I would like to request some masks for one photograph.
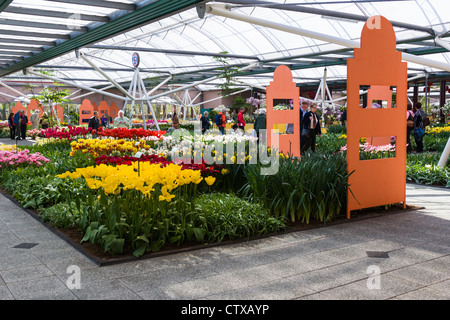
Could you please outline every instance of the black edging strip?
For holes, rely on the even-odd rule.
[[[209,248],[252,241],[278,235],[301,231],[321,228],[325,225],[311,225],[300,228],[293,228],[279,232],[273,232],[268,234],[232,240],[228,240],[220,243],[202,244],[190,247],[157,252],[147,253],[140,257],[129,256],[106,260],[98,258],[89,254],[84,250],[83,246],[73,240],[65,234],[52,227],[49,223],[42,221],[42,218],[33,210],[25,208],[12,196],[0,188],[0,194],[6,197],[31,216],[38,221],[53,233],[70,245],[79,252],[100,267],[135,261],[164,256],[187,252],[199,250],[205,248]],[[328,222],[326,226],[331,226],[378,217],[385,215],[384,213],[366,213],[364,216],[354,217],[349,220],[345,219]],[[415,210],[424,209],[424,207],[412,206],[410,206],[403,210],[398,210],[388,214],[402,213]]]

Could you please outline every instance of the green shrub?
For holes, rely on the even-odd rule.
[[[284,229],[285,225],[282,220],[271,217],[267,209],[256,203],[251,203],[240,198],[233,194],[217,193],[205,194],[198,197],[195,202],[195,208],[196,214],[199,214],[206,223],[207,227],[207,232],[204,239],[209,242],[220,242],[224,239],[234,239],[270,233]]]
[[[340,125],[331,125],[326,128],[327,129],[327,133],[342,134],[346,134],[347,130],[346,126]]]
[[[312,153],[305,153],[300,160],[296,159],[280,159],[279,170],[275,175],[261,175],[261,165],[248,165],[244,167],[244,172],[247,182],[240,192],[242,196],[250,198],[254,203],[262,203],[276,218],[281,217],[294,221],[299,220],[308,224],[311,218],[324,222],[332,219],[345,211],[347,200],[348,175],[345,155],[341,153],[332,154]]]

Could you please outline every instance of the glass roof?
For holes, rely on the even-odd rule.
[[[79,48],[82,53],[115,80],[125,86],[131,81],[133,74],[131,58],[134,51],[140,54],[140,69],[149,86],[154,85],[173,74],[172,84],[183,85],[210,78],[210,81],[196,85],[201,90],[215,89],[222,80],[214,78],[219,75],[224,64],[241,68],[251,64],[255,65],[234,78],[237,84],[264,87],[272,80],[274,69],[282,63],[293,69],[294,81],[300,84],[318,83],[327,67],[327,81],[346,81],[346,59],[353,56],[353,49],[336,44],[218,15],[208,13],[208,6],[228,5],[230,12],[294,28],[308,30],[334,37],[358,42],[365,19],[374,15],[382,15],[391,21],[395,29],[399,50],[449,65],[446,70],[415,63],[408,63],[410,77],[425,72],[447,77],[450,70],[450,0],[438,0],[345,1],[339,0],[274,0],[270,1],[232,0],[227,1],[191,1],[187,7],[128,31],[118,33]],[[0,14],[0,68],[6,68],[66,42],[101,26],[107,26],[114,20],[163,1],[47,0],[13,0]],[[88,86],[104,87],[110,84],[103,76],[92,68],[72,50],[33,65],[34,68],[44,68],[54,70],[56,76]],[[194,3],[205,4],[207,9],[204,18],[200,18]],[[5,75],[2,79],[23,76],[22,71]],[[435,38],[439,36],[446,43],[440,44]],[[221,53],[227,53],[221,59],[216,58]]]

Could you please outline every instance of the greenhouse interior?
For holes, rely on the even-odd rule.
[[[240,310],[246,314],[275,314],[275,300],[383,299],[424,300],[449,299],[450,160],[450,1],[441,0],[176,0],[0,0],[0,234],[0,299],[15,300],[43,299],[222,300],[270,300],[258,307]],[[175,314],[200,314],[206,311],[181,302],[171,312]],[[222,306],[222,314],[238,314],[238,310]]]

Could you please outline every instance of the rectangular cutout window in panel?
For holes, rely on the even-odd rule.
[[[360,137],[360,160],[368,160],[381,159],[396,158],[396,144],[397,136],[391,136],[389,137]]]
[[[90,114],[91,111],[87,110],[82,110],[82,114]]]
[[[280,123],[282,124],[273,124],[273,130],[278,130],[278,134],[290,134],[294,134],[294,124],[290,123],[286,124],[284,123]],[[277,134],[275,131],[274,132],[274,134]]]
[[[273,99],[273,110],[293,110],[294,103],[292,99]]]
[[[360,85],[360,107],[366,109],[383,109],[396,108],[396,86],[382,86],[374,85],[370,86],[366,85]]]

